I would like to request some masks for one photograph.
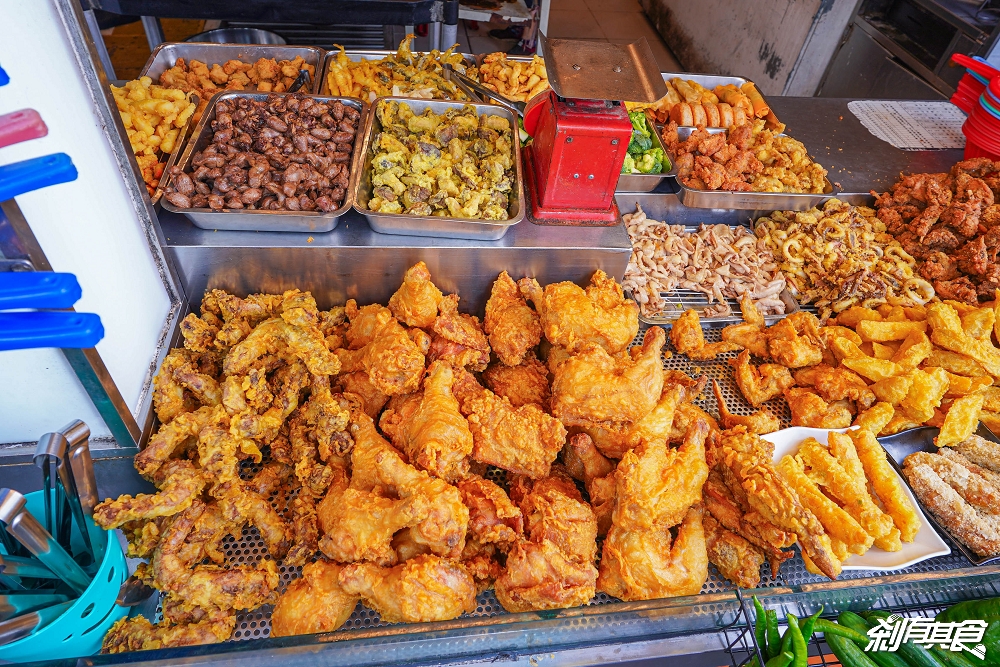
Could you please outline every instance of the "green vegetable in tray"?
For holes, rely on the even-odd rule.
[[[653,134],[656,130],[648,123],[644,110],[629,112],[629,116],[633,129],[626,156],[621,173],[626,174],[655,174],[662,173],[669,168],[669,161],[661,147],[654,147]]]

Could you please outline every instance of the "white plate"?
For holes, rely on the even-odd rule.
[[[874,546],[861,556],[852,554],[844,562],[842,568],[846,570],[861,570],[878,571],[902,569],[930,558],[951,554],[951,550],[930,524],[909,488],[900,478],[901,485],[921,519],[921,526],[912,543],[903,543],[901,551],[887,552]],[[811,437],[827,445],[830,430],[804,427],[790,427],[760,437],[774,444],[774,463],[778,463],[783,456],[790,454],[794,455],[803,441]],[[832,429],[836,432],[843,433],[850,429]],[[893,474],[898,475],[894,469]]]

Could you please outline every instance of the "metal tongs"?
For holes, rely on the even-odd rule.
[[[310,76],[308,70],[302,69],[287,90],[288,93],[293,93],[310,83]]]
[[[507,109],[517,116],[523,119],[526,106],[526,102],[514,101],[506,98],[494,91],[489,89],[454,69],[451,64],[445,63],[444,68],[444,78],[455,83],[474,102],[477,98],[484,101],[491,100],[500,106]]]

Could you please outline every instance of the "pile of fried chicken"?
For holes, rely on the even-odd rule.
[[[974,305],[993,299],[1000,284],[1000,266],[996,263],[1000,248],[1000,204],[995,203],[1000,190],[1000,166],[987,158],[974,158],[956,163],[948,173],[926,173],[904,176],[887,192],[876,196],[877,216],[908,253],[921,262],[917,272],[932,283],[939,297]]]
[[[698,593],[708,576],[707,538],[727,534],[720,526],[705,534],[701,489],[708,476],[705,448],[715,420],[691,403],[705,386],[681,373],[665,371],[660,357],[667,337],[661,328],[648,329],[641,345],[628,350],[638,332],[638,309],[612,278],[597,270],[586,290],[569,281],[543,287],[529,277],[516,282],[505,272],[496,279],[482,319],[459,311],[459,296],[440,292],[423,262],[411,267],[387,306],[349,302],[322,312],[308,291],[237,297],[217,289],[206,293],[199,312],[182,320],[184,347],[171,350],[154,380],[154,404],[161,426],[134,460],[137,469],[158,492],[105,500],[94,512],[98,524],[126,532],[129,556],[148,560],[136,574],[162,592],[163,621],[154,625],[140,616],[120,621],[108,632],[103,650],[113,652],[225,641],[234,629],[237,612],[273,603],[272,636],[334,631],[344,623],[360,600],[390,622],[441,621],[475,610],[477,593],[492,588],[503,607],[513,612],[585,605],[599,590],[627,601]],[[256,563],[237,565],[228,560],[222,540],[256,529],[267,548]],[[278,566],[301,575],[281,590]],[[598,569],[598,536],[606,536]]]

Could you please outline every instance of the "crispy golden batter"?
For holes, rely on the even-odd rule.
[[[723,428],[729,429],[738,426],[745,426],[749,432],[761,435],[777,431],[780,427],[780,422],[774,415],[765,410],[759,410],[749,415],[737,415],[730,413],[726,404],[720,387],[717,381],[713,379],[713,391],[715,395]]]
[[[550,396],[548,368],[530,351],[523,356],[523,361],[518,365],[507,365],[503,363],[496,363],[489,366],[483,374],[483,379],[487,387],[499,396],[506,397],[515,408],[528,404],[535,404],[544,411],[548,409]]]
[[[162,424],[166,424],[179,414],[195,410],[196,402],[191,395],[185,393],[185,388],[174,377],[175,370],[188,363],[190,355],[189,351],[179,348],[175,348],[168,353],[154,379],[152,397],[154,407],[157,417]]]
[[[493,284],[490,297],[486,305],[483,325],[491,346],[501,362],[508,366],[517,366],[523,363],[528,352],[539,344],[542,334],[539,315],[530,307],[507,272],[503,271]]]
[[[738,586],[745,588],[756,588],[760,582],[760,567],[766,561],[763,552],[741,536],[725,528],[709,513],[705,512],[703,516],[703,525],[709,562],[715,566],[723,576]]]
[[[815,315],[804,311],[799,311],[774,324],[768,331],[768,348],[773,361],[789,368],[799,368],[820,363],[823,359],[823,349],[820,342],[819,322]]]
[[[696,360],[712,360],[719,354],[741,349],[740,344],[724,341],[706,344],[698,313],[692,309],[688,309],[673,324],[670,333],[671,343],[678,352]]]
[[[616,466],[599,452],[591,438],[585,433],[579,433],[570,437],[562,453],[563,461],[568,473],[575,479],[584,483],[598,523],[598,535],[604,537],[610,527],[614,508],[615,490],[616,484],[614,474]]]
[[[758,407],[765,402],[779,395],[795,383],[787,367],[776,364],[762,364],[758,367],[754,367],[750,362],[750,350],[743,350],[736,359],[729,360],[730,365],[734,368],[736,383],[744,397],[753,407]]]
[[[145,448],[135,456],[134,466],[143,476],[150,478],[160,466],[173,456],[175,449],[183,445],[188,438],[198,435],[202,428],[211,425],[228,425],[230,418],[222,406],[203,406],[195,411],[178,415],[169,423],[163,426],[149,440]]]
[[[405,272],[403,282],[399,289],[393,294],[387,305],[395,318],[409,327],[428,328],[432,326],[438,314],[438,309],[443,297],[442,293],[431,280],[431,275],[425,263],[420,261]]]
[[[907,457],[907,461],[912,461],[912,465],[925,465],[935,472],[940,479],[948,484],[971,506],[981,512],[992,514],[1000,514],[1000,490],[993,483],[970,470],[956,460],[942,456],[919,451]]]
[[[470,371],[479,372],[484,371],[490,361],[490,346],[477,317],[457,312],[459,296],[452,294],[442,299],[439,305],[440,314],[434,322],[432,327],[434,334],[432,338],[428,357],[430,361],[445,360],[456,366],[467,367]]]
[[[480,544],[491,544],[506,552],[523,534],[523,517],[520,509],[512,503],[504,490],[493,482],[478,476],[472,476],[456,484],[462,495],[463,502],[469,509],[469,534]]]
[[[389,399],[390,398],[373,385],[367,373],[362,370],[350,373],[343,373],[337,376],[336,380],[343,392],[353,394],[361,400],[365,412],[371,419],[376,419]]]
[[[589,343],[599,345],[611,354],[623,351],[638,333],[638,307],[634,301],[624,298],[621,286],[599,269],[592,277],[590,284],[585,290],[570,281],[547,285],[544,290],[534,279],[525,278],[518,282],[521,293],[533,303],[541,318],[542,328],[550,344],[562,346],[571,352],[577,352]]]
[[[166,621],[153,625],[144,616],[125,617],[116,622],[104,637],[100,653],[109,654],[187,646],[219,643],[229,639],[236,624],[236,614],[226,614],[217,618],[204,620],[196,623],[174,625]]]
[[[275,637],[332,632],[342,626],[353,612],[360,597],[356,594],[349,593],[340,585],[339,577],[344,566],[321,559],[305,565],[302,569],[302,576],[290,583],[285,591],[278,597],[271,615],[271,636]]]
[[[318,529],[315,502],[312,496],[306,493],[300,493],[292,502],[292,529],[293,543],[287,554],[283,564],[290,567],[303,566],[315,554],[318,548]]]
[[[458,562],[431,555],[421,555],[401,565],[388,569],[369,564],[357,563],[345,566],[339,576],[340,585],[346,593],[358,595],[388,623],[403,622],[412,623],[449,620],[476,609],[476,584],[466,570]]]
[[[866,409],[876,402],[875,394],[868,388],[868,384],[858,375],[845,368],[833,368],[824,364],[819,364],[811,367],[797,370],[794,374],[794,379],[798,386],[813,386],[821,397],[827,401],[837,401],[849,399],[857,402],[859,409]]]
[[[155,494],[140,494],[135,497],[124,495],[115,500],[108,499],[95,507],[93,518],[96,523],[106,529],[116,528],[128,522],[143,519],[171,516],[188,509],[197,498],[208,483],[206,476],[189,461],[171,460],[158,469],[154,478],[160,491]]]
[[[552,413],[566,424],[612,422],[637,422],[654,408],[663,390],[664,372],[660,355],[665,341],[665,334],[660,327],[651,327],[645,334],[640,354],[633,359],[628,356],[612,357],[599,345],[585,345],[579,353],[562,363],[555,369],[552,387]]]
[[[811,390],[797,387],[792,387],[784,391],[784,395],[792,413],[792,425],[832,429],[845,428],[851,425],[852,419],[850,408],[846,401],[837,401],[828,403]]]
[[[341,349],[336,352],[345,372],[366,371],[372,383],[378,390],[387,395],[409,393],[418,387],[423,376],[426,350],[422,350],[395,319],[389,310],[381,306],[372,305],[359,309],[353,300],[349,300],[345,308],[346,313],[351,322],[351,326],[347,333],[350,349]]]
[[[849,434],[854,443],[858,457],[862,464],[864,472],[873,490],[887,512],[891,516],[903,542],[912,542],[921,526],[919,515],[909,498],[898,475],[888,462],[885,450],[877,440],[874,433],[863,427]]]

